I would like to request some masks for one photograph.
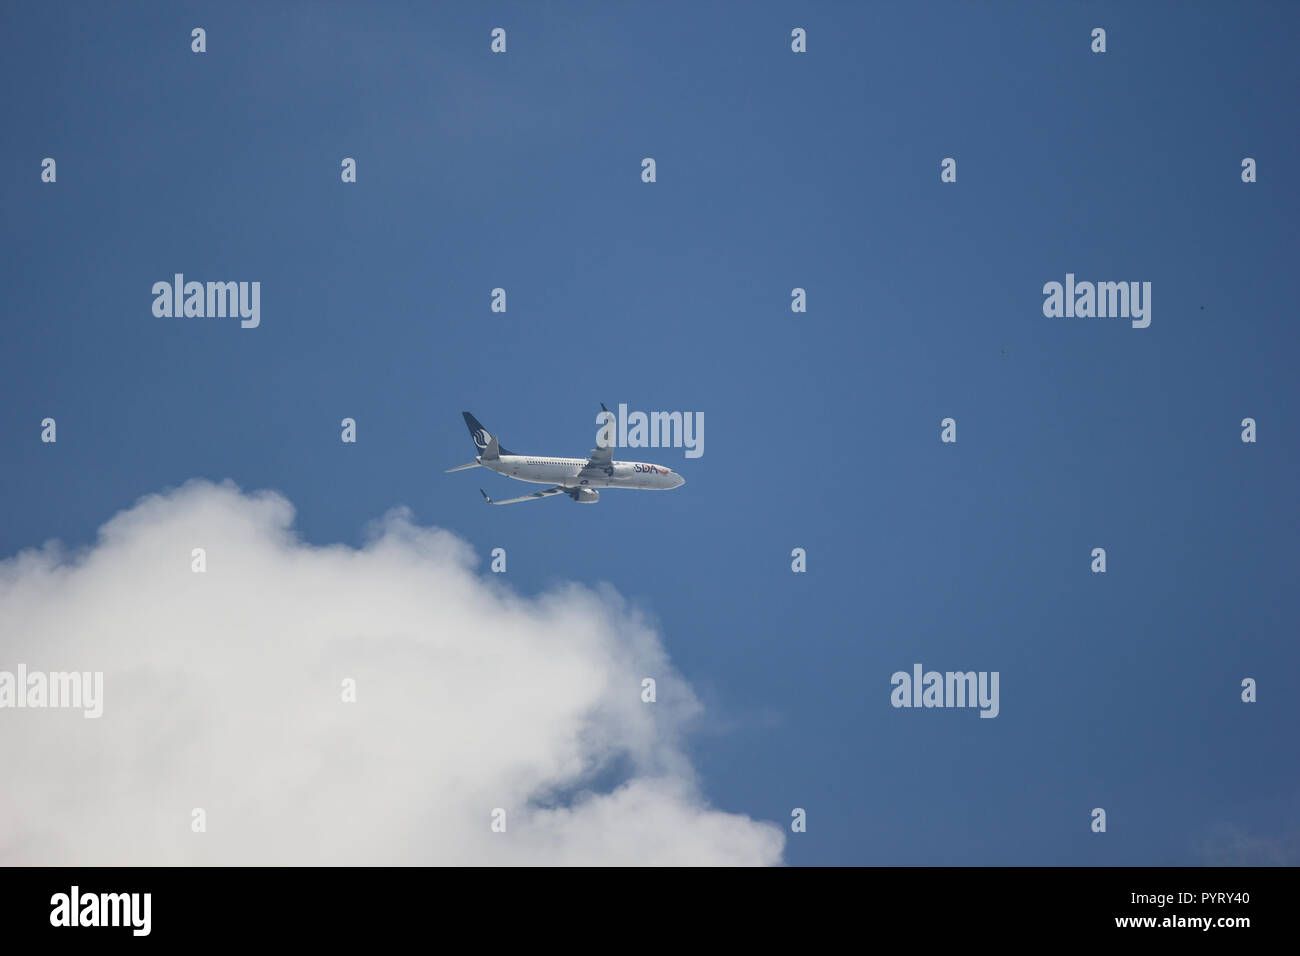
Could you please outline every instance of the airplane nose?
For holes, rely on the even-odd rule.
[[[675,474],[674,477],[676,479],[676,483],[671,487],[679,487],[685,484],[685,478],[678,474]]]

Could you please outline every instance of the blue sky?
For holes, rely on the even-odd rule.
[[[1169,864],[1298,860],[1298,543],[1294,276],[1297,248],[1296,7],[1285,4],[170,4],[9,6],[2,11],[3,231],[6,318],[0,326],[1,557],[55,538],[78,545],[139,496],[200,476],[285,493],[306,541],[360,543],[366,523],[398,504],[488,551],[508,549],[508,584],[530,595],[561,581],[609,582],[657,622],[674,663],[708,707],[690,750],[715,805],[787,826],[791,807],[808,809],[808,832],[788,836],[791,864]],[[705,413],[705,456],[689,461],[678,448],[625,454],[680,469],[689,483],[671,494],[606,493],[593,509],[558,500],[494,509],[480,499],[528,490],[486,472],[442,474],[474,454],[459,413],[468,408],[515,451],[578,456],[593,446],[599,404]],[[1001,714],[891,708],[889,675],[918,662],[938,670],[1000,671]],[[173,276],[262,282],[262,325],[153,317],[151,285]],[[1043,317],[1041,287],[1065,277],[1152,282],[1152,323]],[[1242,677],[1259,680],[1259,703],[1239,701]],[[1091,548],[1107,549],[1108,573],[1089,573]],[[57,445],[38,441],[44,416],[58,420]],[[489,52],[490,29],[508,30],[508,53]],[[507,288],[508,313],[489,312],[490,290]],[[957,444],[939,442],[940,419],[957,419]],[[357,419],[358,443],[339,442],[341,418]],[[357,159],[358,183],[340,183],[341,158]],[[791,573],[791,548],[807,548],[808,573]],[[1107,809],[1108,833],[1090,833],[1090,810]],[[958,183],[939,182],[942,158],[957,159]],[[791,288],[807,289],[808,313],[790,312]],[[189,52],[193,26],[207,29],[207,53]],[[58,183],[39,182],[44,156],[57,159]],[[808,53],[789,51],[794,26],[808,30]],[[1244,156],[1258,160],[1259,182],[1240,182]],[[1088,50],[1094,26],[1107,29],[1107,53]],[[1239,440],[1245,416],[1258,421],[1258,443]],[[644,156],[657,160],[657,183],[640,182]]]

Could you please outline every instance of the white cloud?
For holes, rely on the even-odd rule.
[[[1207,831],[1197,849],[1202,860],[1209,865],[1222,866],[1296,866],[1300,861],[1300,827],[1289,826],[1272,835],[1252,834],[1240,826],[1232,824],[1218,824]]]
[[[611,589],[571,586],[534,598],[522,598],[476,564],[470,547],[449,532],[418,527],[400,510],[375,523],[363,548],[307,546],[292,532],[293,508],[282,496],[194,480],[176,491],[147,497],[106,523],[95,546],[73,555],[51,546],[0,562],[0,669],[104,671],[103,716],[95,721],[69,710],[0,709],[0,864],[773,864],[781,862],[785,836],[779,827],[711,808],[700,793],[680,738],[700,708],[649,626]],[[642,703],[640,681],[657,679],[658,703]],[[207,833],[190,832],[191,809],[207,811]],[[357,704],[341,702],[342,679],[357,681]],[[207,572],[189,570],[194,547],[206,548]],[[491,833],[491,812],[507,810],[507,833]],[[611,793],[586,790],[617,770]]]

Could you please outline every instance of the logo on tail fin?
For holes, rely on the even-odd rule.
[[[461,412],[476,447],[485,458],[494,460],[500,455],[511,455],[512,453],[500,447],[496,438],[469,412]]]

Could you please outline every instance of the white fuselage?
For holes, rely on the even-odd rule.
[[[612,461],[608,472],[579,478],[579,474],[587,464],[587,459],[562,458],[522,455],[502,455],[494,460],[479,459],[480,464],[500,474],[528,482],[556,485],[567,488],[622,488],[648,490],[666,490],[676,488],[685,483],[682,477],[668,468],[648,463]]]

